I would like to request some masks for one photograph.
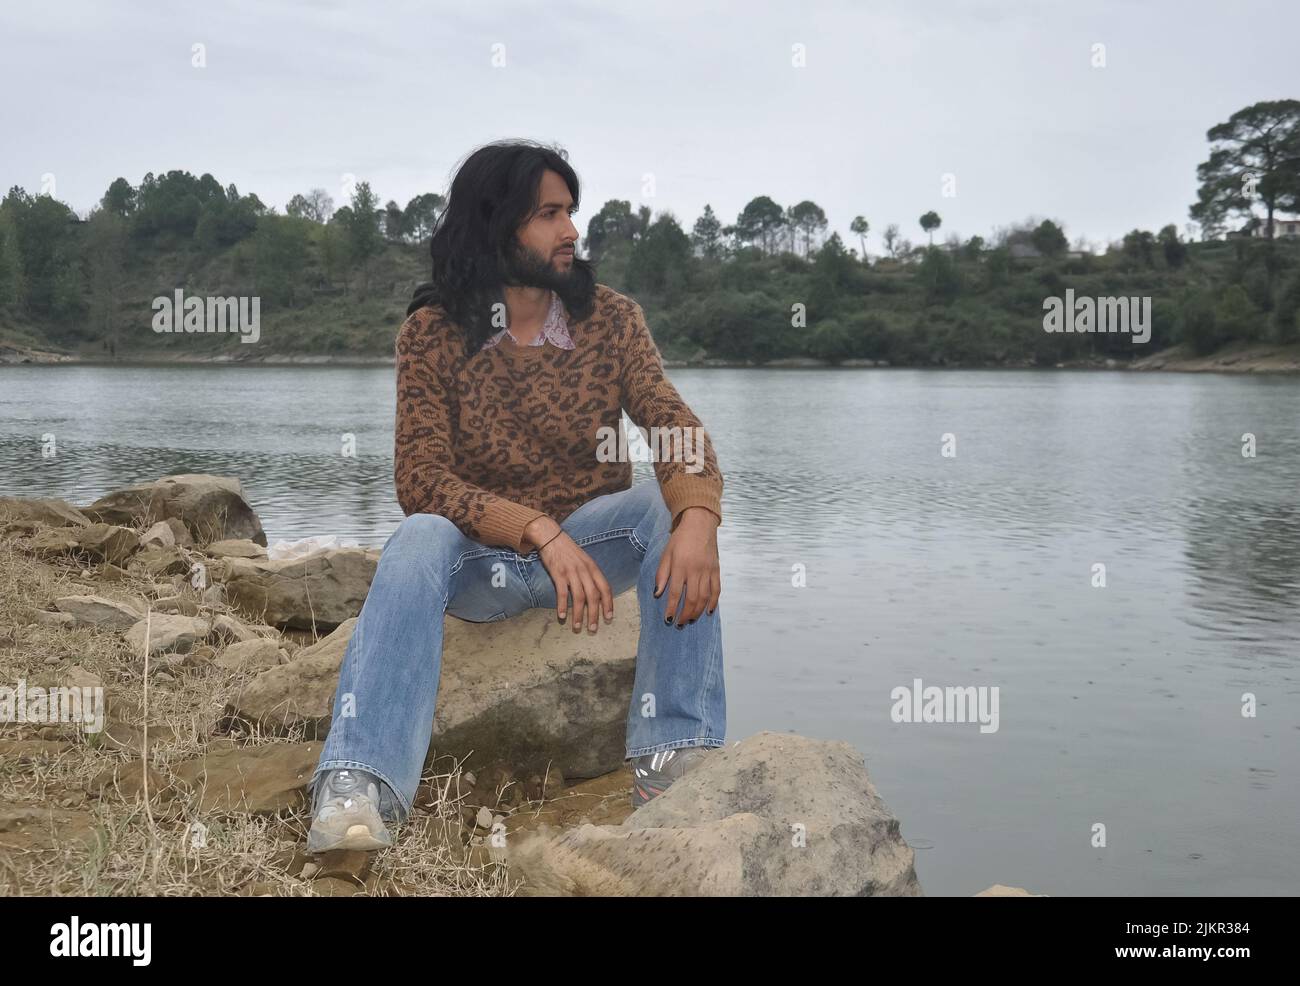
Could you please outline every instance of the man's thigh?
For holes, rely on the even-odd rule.
[[[527,582],[527,570],[523,558],[511,550],[486,546],[465,537],[465,545],[452,569],[449,581],[447,612],[456,617],[473,622],[492,622],[516,616],[533,606],[533,598]]]

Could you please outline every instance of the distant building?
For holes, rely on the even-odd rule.
[[[1273,225],[1273,238],[1300,238],[1300,218],[1279,217],[1275,215]],[[1253,234],[1260,237],[1265,237],[1266,222],[1260,222]]]
[[[1274,215],[1272,234],[1274,239],[1280,238],[1293,239],[1300,238],[1300,218],[1279,216]],[[1239,229],[1225,234],[1225,239],[1252,238],[1267,238],[1267,222],[1259,217],[1253,217]]]

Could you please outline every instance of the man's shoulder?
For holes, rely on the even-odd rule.
[[[399,328],[397,336],[397,345],[399,349],[408,348],[428,351],[445,345],[456,335],[450,331],[452,325],[443,308],[435,302],[426,304],[410,312]]]
[[[595,292],[592,318],[608,324],[616,336],[622,335],[632,323],[641,313],[641,306],[631,297],[621,293],[606,285],[597,283]]]
[[[638,303],[630,297],[617,291],[605,284],[597,283],[595,287],[595,294],[594,301],[597,312],[605,311],[630,313],[639,307]]]

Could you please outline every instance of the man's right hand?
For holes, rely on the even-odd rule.
[[[525,536],[534,544],[545,545],[538,554],[556,589],[558,621],[563,624],[571,611],[574,616],[573,633],[580,633],[585,621],[590,633],[596,633],[599,623],[599,615],[603,611],[607,623],[613,620],[613,593],[598,564],[551,518],[539,518],[525,529]],[[573,599],[571,610],[569,603],[570,594]],[[538,530],[533,530],[533,524],[538,525]]]

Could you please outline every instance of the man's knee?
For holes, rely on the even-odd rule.
[[[444,545],[450,546],[463,536],[458,527],[450,520],[442,515],[426,513],[416,513],[407,516],[400,522],[389,543],[389,547],[405,548],[409,547],[417,551],[426,552]]]

